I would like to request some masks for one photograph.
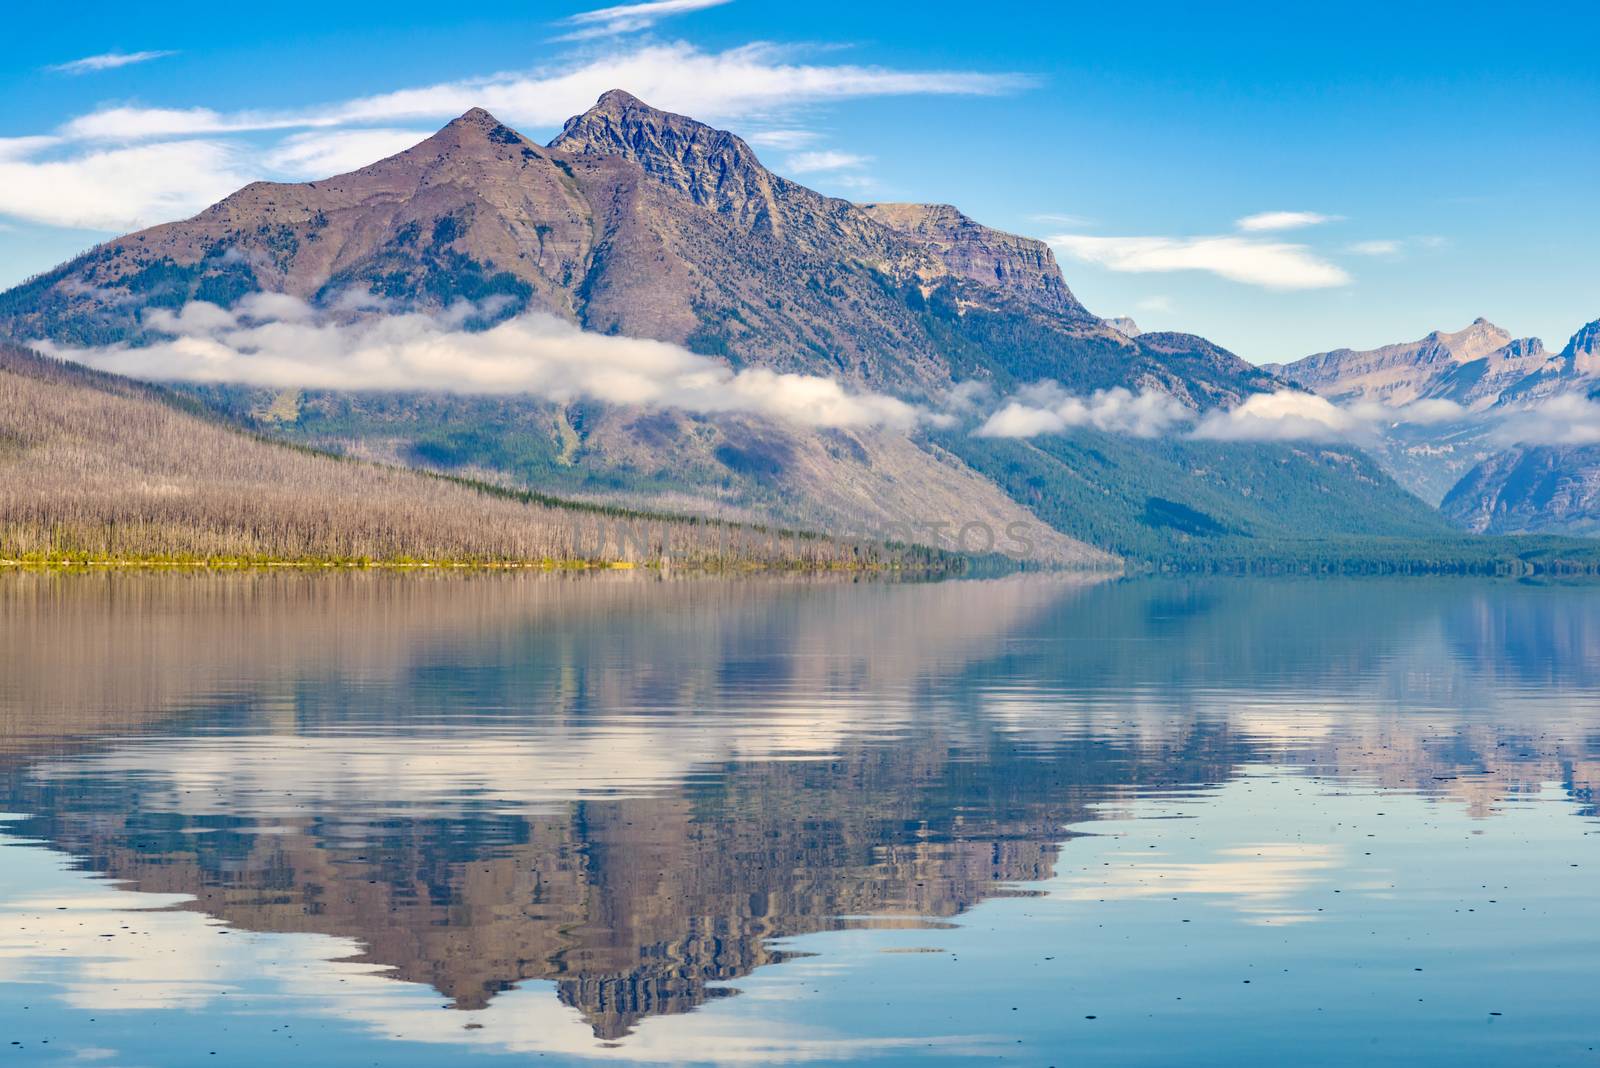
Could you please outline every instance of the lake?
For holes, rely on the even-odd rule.
[[[1600,891],[1600,589],[1466,581],[1106,580],[1040,575],[944,582],[809,578],[187,572],[180,574],[0,574],[0,1041],[13,1065],[417,1065],[566,1062],[1168,1064],[1600,1064]]]

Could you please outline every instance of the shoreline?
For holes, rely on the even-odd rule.
[[[263,559],[66,558],[54,557],[34,559],[0,559],[0,571],[125,570],[220,570],[237,571],[260,570],[343,571],[522,571],[567,572],[629,571],[728,573],[874,573],[960,574],[962,569],[884,564],[844,565],[815,565],[798,562],[761,563],[748,561],[717,565],[652,561],[462,561]]]

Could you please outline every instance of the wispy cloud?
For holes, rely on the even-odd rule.
[[[9,157],[0,151],[0,214],[49,225],[112,231],[122,231],[185,216],[241,187],[255,177],[244,165],[235,147],[210,140],[183,140],[95,150],[64,159],[34,159],[38,150],[51,147],[52,139],[18,139],[39,142]]]
[[[53,136],[26,136],[11,138],[0,138],[0,162],[29,158],[60,143],[61,139]]]
[[[858,168],[871,161],[871,157],[845,152],[828,150],[795,153],[786,158],[784,166],[786,171],[793,174],[803,174],[844,170]]]
[[[1059,213],[1037,213],[1030,216],[1033,221],[1063,226],[1087,226],[1093,224],[1091,219],[1078,215]]]
[[[464,304],[442,314],[402,313],[347,321],[329,317],[294,296],[255,293],[230,310],[204,302],[192,302],[176,313],[162,308],[145,312],[145,326],[167,338],[137,347],[121,345],[89,349],[53,348],[68,359],[144,379],[242,383],[278,387],[414,390],[499,394],[526,393],[561,401],[583,398],[625,405],[682,409],[706,413],[743,412],[812,427],[910,427],[926,414],[921,409],[889,395],[848,390],[837,379],[752,368],[736,371],[722,362],[664,342],[591,333],[550,315],[523,315],[482,331],[465,331],[464,324],[481,310]]]
[[[543,71],[509,73],[423,86],[297,110],[224,112],[202,107],[173,109],[119,106],[84,115],[63,125],[60,134],[75,139],[129,141],[166,137],[396,123],[450,118],[476,106],[486,107],[504,121],[532,128],[552,128],[589,107],[606,90],[622,87],[655,106],[709,121],[772,119],[806,105],[861,98],[903,95],[998,95],[1030,87],[1035,81],[1026,75],[955,70],[900,70],[882,67],[794,62],[794,51],[770,44],[756,44],[710,53],[685,43],[646,45]]]
[[[646,2],[619,5],[583,12],[564,19],[562,23],[576,28],[556,40],[579,40],[618,35],[648,29],[664,18],[725,5],[732,0],[650,0]]]
[[[1346,246],[1346,251],[1354,254],[1379,258],[1391,258],[1401,254],[1403,247],[1403,242],[1396,240],[1379,239],[1356,242]]]
[[[48,71],[76,76],[143,63],[177,54],[170,50],[153,50],[128,53],[107,53],[90,56],[47,67]]]
[[[1352,279],[1341,267],[1322,259],[1303,245],[1229,235],[1190,237],[1146,236],[1109,237],[1067,234],[1048,238],[1050,244],[1067,255],[1117,272],[1144,273],[1199,271],[1215,274],[1233,281],[1275,290],[1298,290],[1337,287],[1348,284]]]
[[[744,139],[750,144],[759,148],[770,148],[782,151],[795,151],[816,143],[821,136],[814,131],[802,129],[770,129],[746,134]]]
[[[402,151],[427,138],[431,131],[383,128],[306,132],[285,137],[264,156],[267,167],[287,177],[313,179],[349,172]]]
[[[1344,246],[1344,251],[1350,254],[1382,259],[1397,259],[1416,251],[1436,251],[1449,245],[1447,239],[1436,235],[1421,235],[1397,239],[1377,239],[1358,241]]]
[[[1237,220],[1236,225],[1239,230],[1246,232],[1271,232],[1305,228],[1324,224],[1336,220],[1341,217],[1305,211],[1270,211],[1254,214]]]

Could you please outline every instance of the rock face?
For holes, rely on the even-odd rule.
[[[1051,250],[1044,242],[1009,234],[978,224],[951,205],[933,204],[884,203],[862,205],[867,214],[899,233],[909,235],[929,248],[947,270],[958,276],[1012,294],[1044,310],[1068,317],[1080,318],[1087,313],[1067,288]]]
[[[1138,338],[1143,332],[1131,317],[1117,317],[1105,320],[1106,324],[1129,338]]]
[[[1503,534],[1530,533],[1600,534],[1600,447],[1518,447],[1495,455],[1472,469],[1444,498],[1440,510],[1463,527],[1476,532]]]

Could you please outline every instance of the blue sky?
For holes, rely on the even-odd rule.
[[[422,136],[475,102],[539,140],[612,85],[748,135],[770,166],[827,192],[860,200],[946,200],[990,225],[1053,240],[1070,285],[1096,313],[1134,316],[1144,327],[1199,332],[1257,362],[1418,337],[1435,327],[1457,329],[1478,315],[1557,347],[1582,323],[1600,316],[1600,68],[1591,55],[1600,15],[1593,5],[1269,5],[987,3],[983,5],[665,0],[597,16],[583,4],[290,3],[271,6],[84,4],[70,23],[33,4],[10,14],[11,42],[0,69],[0,284],[14,283],[120,231],[189,214],[252,178],[309,179],[368,162]]]

